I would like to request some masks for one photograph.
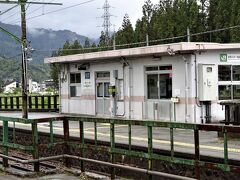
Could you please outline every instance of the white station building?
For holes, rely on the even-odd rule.
[[[45,59],[45,63],[56,63],[61,65],[60,83],[61,113],[68,114],[74,114],[104,117],[119,117],[130,119],[142,119],[196,123],[200,123],[217,122],[225,119],[225,109],[218,103],[224,100],[240,99],[240,44],[197,43],[175,43],[171,44],[107,51],[90,53],[48,58]]]

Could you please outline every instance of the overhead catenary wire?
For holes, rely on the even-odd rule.
[[[29,15],[34,13],[43,8],[44,4],[43,6],[41,6],[32,10],[29,12],[27,12],[28,17]],[[11,23],[16,22],[14,23],[20,22],[19,19],[20,18],[16,18],[12,20],[7,23]],[[28,4],[28,8],[27,6],[26,11],[28,11],[31,4]],[[52,0],[52,1],[49,2],[51,3],[55,1],[56,0]]]
[[[92,47],[88,48],[72,49],[58,49],[40,50],[36,50],[36,52],[54,52],[71,51],[79,51],[90,50],[105,49],[109,49],[113,48],[113,46],[110,46],[106,47]],[[235,25],[237,26],[232,26],[218,29],[206,31],[195,33],[191,34],[191,36],[198,36],[206,34],[219,32],[233,29],[240,28],[240,25]],[[189,35],[180,35],[182,36],[178,36],[166,38],[153,40],[150,40],[149,43],[163,42],[166,41],[180,39],[185,38]],[[122,44],[116,45],[116,47],[132,46],[137,45],[146,45],[146,42],[144,41],[140,42],[136,42],[134,43]]]
[[[11,17],[15,17],[14,16],[19,14],[19,9],[18,11],[10,15],[2,20],[2,22],[7,23],[5,22],[11,18]],[[27,11],[30,6],[30,4],[28,4],[28,7],[26,9]],[[18,4],[13,7],[18,7],[19,5]],[[32,2],[36,2],[39,0],[35,0]],[[19,20],[17,19],[13,19],[15,20],[11,20],[14,21]],[[1,14],[0,13],[0,15],[1,15]],[[10,20],[10,22],[11,22],[11,21]]]
[[[2,13],[0,10],[0,16],[10,11],[18,6],[19,5],[14,5],[16,6],[11,6],[13,7],[6,9],[8,10],[4,10]]]
[[[31,20],[39,17],[51,14],[65,10],[76,7],[82,5],[95,1],[96,0],[90,0],[86,1],[76,4],[62,8],[55,10],[46,12],[46,13],[34,16],[27,18],[27,20]],[[15,22],[10,22],[13,23],[17,23],[21,21],[17,21]]]

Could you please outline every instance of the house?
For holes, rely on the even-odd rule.
[[[19,83],[17,81],[11,80],[12,81],[7,81],[4,85],[3,87],[4,91],[2,92],[7,93],[13,93],[15,89],[19,87]]]
[[[28,85],[29,93],[38,93],[40,90],[39,84],[31,79],[28,80]]]
[[[240,99],[240,44],[196,43],[195,42],[187,43],[177,43],[134,48],[91,53],[47,58],[45,59],[45,63],[56,63],[61,66],[60,83],[61,113],[90,115],[104,117],[118,117],[134,119],[149,119],[195,123],[200,123],[217,122],[224,119],[225,115],[223,107],[218,103],[223,100]]]

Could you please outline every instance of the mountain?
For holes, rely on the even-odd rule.
[[[85,40],[88,37],[83,36],[71,31],[67,30],[63,30],[55,31],[50,29],[36,28],[34,29],[27,29],[27,39],[32,43],[30,43],[32,48],[36,51],[32,53],[33,63],[40,64],[42,64],[44,57],[48,56],[48,57],[52,55],[52,51],[50,50],[55,50],[61,48],[66,41],[67,39],[71,42],[77,40],[82,44],[84,44]],[[21,53],[21,48],[20,44],[4,33],[0,31],[0,56],[5,57],[18,57]],[[2,27],[12,33],[18,37],[21,37],[21,31],[20,26],[16,25],[5,24],[0,22],[0,27]]]
[[[27,29],[27,38],[30,43],[31,47],[36,50],[32,54],[33,61],[28,62],[28,73],[31,78],[35,81],[40,82],[49,78],[49,66],[43,64],[44,57],[48,57],[52,55],[52,50],[60,49],[67,40],[71,42],[77,40],[83,45],[87,37],[83,36],[71,31],[67,30],[62,30],[56,31],[49,29],[37,28],[35,29]],[[11,37],[0,31],[0,82],[8,79],[21,80],[21,45],[18,43]],[[21,36],[21,31],[20,26],[16,25],[5,24],[0,22],[0,26],[10,32],[16,36],[20,38]]]
[[[11,79],[19,81],[21,80],[21,59],[17,60],[2,58],[0,56],[0,84],[5,81]],[[28,77],[30,77],[34,80],[38,82],[40,82],[49,78],[49,67],[46,65],[42,64],[38,64],[30,62],[28,62]]]

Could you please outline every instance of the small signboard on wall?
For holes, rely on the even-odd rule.
[[[90,79],[90,72],[85,72],[85,79]]]
[[[235,63],[240,63],[240,54],[220,54],[220,62],[224,62]]]

